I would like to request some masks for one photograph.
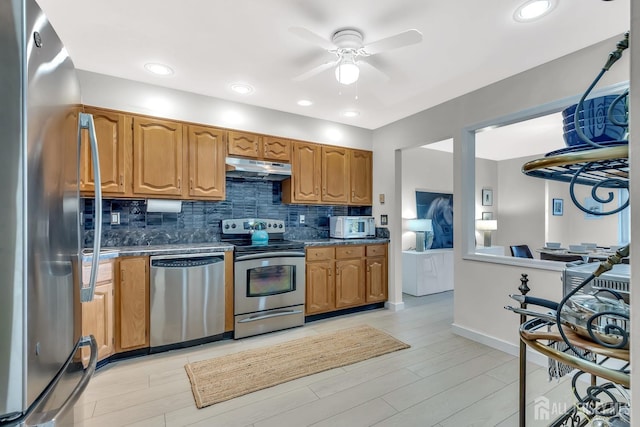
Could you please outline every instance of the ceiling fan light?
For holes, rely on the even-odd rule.
[[[359,69],[357,65],[352,61],[343,61],[336,67],[335,71],[335,75],[338,82],[344,85],[349,85],[357,81],[359,77]]]

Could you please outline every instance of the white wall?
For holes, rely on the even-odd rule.
[[[568,185],[557,182],[548,182],[548,199],[549,207],[547,212],[549,216],[548,229],[548,241],[554,241],[561,242],[566,247],[571,244],[578,244],[582,242],[594,242],[601,246],[618,245],[618,228],[619,216],[615,214],[602,216],[596,219],[585,219],[585,213],[575,206],[570,197]],[[562,216],[553,216],[550,212],[553,197],[563,199],[564,211]],[[578,184],[575,190],[576,197],[579,202],[583,202],[585,197],[590,196],[592,189]],[[614,200],[609,209],[618,207],[618,190],[601,190],[597,193],[602,197],[607,195],[609,191],[613,192]],[[624,200],[628,196],[622,196]]]
[[[558,272],[547,266],[524,264],[518,266],[480,262],[481,257],[467,256],[468,251],[473,249],[474,221],[476,214],[476,194],[474,149],[469,131],[499,122],[503,124],[560,110],[576,101],[595,76],[608,56],[622,36],[618,36],[447,102],[376,130],[373,134],[374,162],[374,193],[386,193],[386,204],[374,204],[374,215],[388,214],[392,238],[390,245],[390,304],[399,304],[402,280],[401,261],[402,240],[395,237],[402,234],[402,206],[400,189],[402,160],[397,154],[398,150],[422,145],[426,141],[438,141],[454,136],[454,223],[455,289],[454,320],[459,330],[476,331],[493,339],[514,346],[519,342],[516,338],[517,317],[502,308],[509,300],[507,296],[518,288],[520,273],[529,273],[534,296],[546,293],[557,298],[561,292]],[[629,80],[629,56],[625,55],[603,78],[600,87]],[[549,106],[550,110],[542,111],[543,104]]]
[[[545,180],[526,176],[521,171],[522,165],[528,161],[532,160],[537,157],[532,157],[512,159],[498,162],[498,192],[500,200],[499,205],[499,215],[498,230],[496,234],[496,244],[506,246],[506,254],[510,254],[508,247],[512,245],[527,244],[534,253],[534,257],[539,258],[534,249],[544,246],[545,240],[545,203],[546,197]]]
[[[422,190],[449,193],[453,193],[453,157],[452,153],[422,148],[413,148],[402,151],[402,211],[403,218],[416,218],[416,190]],[[402,249],[415,248],[415,232],[402,232]]]
[[[368,150],[372,149],[372,131],[365,129],[254,106],[128,80],[85,71],[79,71],[83,104],[147,115],[191,122],[220,127],[248,131],[301,140]]]

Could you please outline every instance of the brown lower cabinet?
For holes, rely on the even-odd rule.
[[[122,257],[117,259],[115,303],[115,352],[122,352],[149,347],[149,256],[140,256],[138,257]]]
[[[310,247],[306,249],[306,305],[305,309],[307,315],[322,313],[379,302],[386,301],[388,280],[387,273],[387,244],[376,244],[374,245],[355,245]]]
[[[98,359],[99,361],[113,354],[114,352],[114,289],[113,276],[114,264],[113,260],[106,260],[99,263],[93,301],[81,303],[82,333],[83,336],[93,335],[96,340],[98,348]],[[90,270],[90,262],[83,264],[83,284],[87,285],[89,282]],[[90,349],[86,347],[82,349],[82,363],[87,367],[90,357]]]

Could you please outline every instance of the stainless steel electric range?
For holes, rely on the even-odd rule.
[[[285,224],[280,220],[252,218],[222,220],[222,240],[235,246],[234,257],[234,338],[236,339],[303,325],[304,321],[305,286],[305,256],[303,243],[284,240]],[[256,228],[262,228],[267,231],[269,238],[267,244],[253,244],[251,238]]]

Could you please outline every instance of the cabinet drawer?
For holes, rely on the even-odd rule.
[[[374,256],[382,256],[386,255],[386,245],[370,245],[366,247],[366,255],[367,257]]]
[[[349,245],[345,246],[336,247],[336,259],[359,258],[364,257],[365,253],[365,246],[360,246]]]
[[[334,247],[312,247],[307,249],[306,256],[306,261],[311,261],[330,260],[334,258]]]
[[[113,260],[103,260],[98,265],[98,270],[96,278],[96,283],[109,282],[113,282]],[[88,285],[90,280],[91,268],[91,262],[87,263],[83,263],[82,272],[82,281],[83,285]]]

